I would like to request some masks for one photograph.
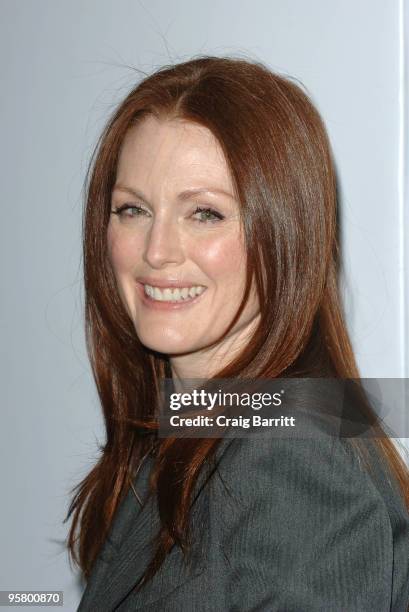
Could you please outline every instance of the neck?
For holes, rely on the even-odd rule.
[[[248,343],[254,332],[259,320],[258,314],[248,324],[233,332],[216,345],[211,347],[202,349],[198,351],[176,355],[170,355],[169,359],[171,368],[174,386],[177,392],[182,392],[188,385],[184,384],[184,379],[208,379],[212,377],[234,360],[234,359]]]

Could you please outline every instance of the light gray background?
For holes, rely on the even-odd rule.
[[[405,126],[408,105],[405,51],[409,23],[402,0],[253,0],[249,1],[147,0],[0,0],[1,104],[1,264],[2,268],[1,333],[2,424],[0,443],[2,479],[0,589],[46,589],[65,590],[65,610],[75,610],[81,594],[75,573],[70,570],[62,542],[68,529],[62,522],[68,505],[69,489],[91,468],[97,453],[97,440],[103,440],[100,412],[83,343],[80,233],[83,181],[90,154],[106,118],[133,84],[136,75],[127,65],[149,72],[165,63],[183,60],[200,53],[239,54],[266,62],[272,69],[295,76],[303,82],[325,119],[335,153],[342,190],[342,207],[346,312],[363,377],[409,377],[408,286],[408,244],[407,175]]]

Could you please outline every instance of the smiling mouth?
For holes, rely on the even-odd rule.
[[[206,289],[206,287],[201,285],[186,287],[156,287],[146,284],[142,284],[145,297],[146,297],[153,302],[163,302],[171,304],[181,304],[190,302],[202,294]]]

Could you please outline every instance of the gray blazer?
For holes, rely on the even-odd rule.
[[[159,524],[156,500],[146,495],[148,478],[153,459],[148,458],[135,482],[136,490],[144,501],[142,508],[131,489],[118,509],[111,531],[96,562],[77,612],[145,611],[153,612],[407,612],[409,601],[409,515],[394,483],[389,481],[382,465],[377,463],[372,474],[367,472],[356,455],[349,450],[344,439],[322,436],[318,439],[252,438],[223,440],[219,450],[219,469],[202,490],[193,507],[192,525],[195,538],[189,563],[185,564],[179,547],[173,548],[156,576],[137,594],[131,588],[143,572],[152,553],[150,538],[155,535]]]

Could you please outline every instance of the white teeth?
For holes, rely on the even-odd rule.
[[[162,300],[162,294],[161,290],[157,288],[153,288],[153,293],[152,297],[157,300]]]
[[[166,288],[162,289],[148,285],[144,285],[144,290],[147,295],[153,299],[159,301],[174,301],[174,302],[187,300],[195,297],[203,292],[205,288],[204,286],[198,286],[179,288]]]
[[[167,301],[172,299],[172,290],[167,288],[165,288],[162,292],[163,299]]]

